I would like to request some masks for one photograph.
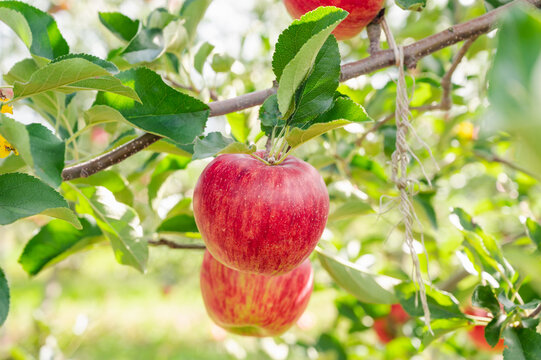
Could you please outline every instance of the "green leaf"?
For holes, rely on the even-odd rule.
[[[40,230],[26,245],[18,261],[29,275],[36,275],[45,267],[50,264],[58,262],[67,256],[75,248],[82,248],[81,244],[88,245],[88,238],[99,237],[102,233],[98,227],[88,222],[89,221],[81,217],[82,228],[79,230],[61,220],[53,220],[43,227]]]
[[[65,143],[59,139],[47,128],[39,124],[34,124],[24,125],[6,116],[0,116],[0,133],[11,144],[17,149],[20,155],[28,166],[34,170],[36,175],[52,187],[58,187],[62,181],[61,173],[64,167]]]
[[[131,64],[135,64],[143,62],[152,62],[162,55],[165,50],[165,43],[163,37],[163,33],[162,29],[155,28],[149,29],[143,27],[122,52],[123,58]]]
[[[338,24],[347,16],[347,12],[335,7],[321,7],[304,15],[298,20],[296,20],[280,35],[273,58],[273,70],[279,82],[279,87],[277,92],[279,108],[281,113],[288,115],[292,106],[294,95],[301,83],[306,79],[314,64],[317,55],[331,33]]]
[[[231,113],[226,115],[227,120],[231,128],[231,132],[235,139],[236,139],[240,142],[245,143],[248,139],[250,133],[249,118],[248,114],[236,112],[238,113]]]
[[[103,186],[113,193],[116,199],[120,202],[131,205],[134,197],[129,185],[128,181],[117,172],[110,170],[104,170],[87,177],[70,180],[71,184],[80,184],[96,186]]]
[[[205,41],[199,48],[194,58],[194,67],[201,75],[203,72],[203,67],[206,61],[206,60],[215,47],[209,43]]]
[[[426,0],[395,0],[395,2],[398,6],[404,10],[416,11],[420,11],[426,7]]]
[[[348,98],[342,97],[338,97],[335,101],[331,109],[317,118],[309,124],[307,129],[293,128],[286,137],[288,143],[293,149],[308,141],[322,134],[334,129],[339,128],[354,122],[362,122],[370,120],[363,108]]]
[[[213,132],[202,138],[197,138],[195,141],[193,159],[201,159],[214,156],[218,154],[233,153],[240,153],[249,154],[255,152],[256,150],[255,146],[249,146],[243,143],[237,142],[224,136],[218,132]]]
[[[188,36],[188,42],[192,42],[195,37],[197,28],[205,13],[212,0],[185,0],[181,8],[179,13],[181,17],[185,20],[184,26],[187,32]]]
[[[396,303],[397,299],[393,291],[393,287],[400,283],[400,280],[386,276],[373,274],[366,272],[351,262],[341,259],[326,252],[319,248],[316,248],[319,260],[325,269],[338,285],[362,302],[381,304],[391,304]]]
[[[472,305],[476,307],[484,308],[488,310],[495,316],[501,313],[500,305],[497,298],[492,289],[489,285],[478,285],[475,289],[472,295]]]
[[[497,345],[507,324],[511,320],[504,314],[499,314],[492,319],[485,327],[485,339],[489,345],[493,347]]]
[[[431,322],[431,326],[432,332],[425,330],[423,333],[422,346],[421,350],[427,347],[435,340],[447,334],[455,331],[459,329],[467,327],[471,323],[466,319],[461,319],[454,318],[450,319],[437,319]]]
[[[9,84],[14,84],[15,82],[19,82],[23,83],[28,81],[33,73],[39,69],[39,68],[34,59],[28,58],[18,62],[10,69],[8,73],[3,76],[4,80]]]
[[[503,352],[504,360],[534,360],[541,359],[541,334],[535,332],[534,330],[526,328],[507,328],[504,333],[505,345],[506,347]]]
[[[9,311],[10,303],[10,295],[8,283],[4,273],[0,267],[0,327],[4,323],[7,317]]]
[[[432,319],[452,319],[454,318],[461,319],[465,318],[464,314],[460,310],[458,302],[452,294],[445,292],[429,286],[425,286],[426,293],[427,297],[428,305]],[[404,283],[396,287],[395,290],[398,298],[405,311],[412,316],[419,317],[424,316],[424,312],[421,303],[418,299],[417,289],[414,283],[408,282],[410,283]]]
[[[147,18],[146,27],[150,29],[155,28],[162,29],[166,27],[166,26],[179,17],[170,13],[169,13],[167,9],[163,8],[157,8],[152,11]]]
[[[58,187],[63,180],[61,174],[64,167],[65,143],[59,139],[47,128],[40,124],[30,124],[25,126],[29,135],[31,154],[33,161],[33,168],[38,176],[45,182],[54,187]]]
[[[110,75],[103,67],[81,58],[72,58],[49,64],[33,73],[30,79],[27,83],[22,83],[16,82],[14,85],[14,98],[19,99],[35,95],[49,90],[53,90],[57,88],[75,83],[79,81]]]
[[[214,71],[218,73],[221,72],[229,72],[235,60],[235,59],[230,56],[226,54],[220,55],[222,54],[214,54],[213,58],[212,59],[211,66]]]
[[[0,175],[0,225],[4,225],[9,224],[19,219],[38,214],[42,214],[58,218],[66,221],[72,224],[77,228],[81,228],[81,224],[73,212],[69,208],[65,199],[56,191],[36,178],[23,173],[12,173]]]
[[[393,152],[396,150],[396,134],[397,130],[396,126],[386,126],[388,127],[384,127],[381,131],[382,132],[384,137],[383,142],[384,148],[384,152],[386,156],[391,157]]]
[[[112,76],[101,76],[103,77],[88,79],[84,80],[73,83],[69,85],[58,88],[57,91],[63,91],[61,92],[71,93],[76,91],[87,90],[97,90],[116,94],[130,98],[139,102],[141,102],[137,94],[133,89],[123,85],[120,80]]]
[[[347,219],[352,218],[369,213],[373,212],[372,208],[369,204],[362,200],[349,200],[329,214],[328,221],[334,221]]]
[[[262,131],[264,131],[267,136],[271,136],[274,128],[278,134],[285,122],[282,118],[278,105],[277,95],[273,94],[266,99],[260,108],[259,115],[261,126]]]
[[[87,123],[93,124],[113,122],[124,122],[128,124],[130,123],[124,118],[120,112],[116,110],[109,106],[103,105],[94,105],[83,114]]]
[[[333,104],[335,92],[339,84],[340,68],[340,55],[337,42],[333,35],[326,40],[326,41],[317,55],[312,71],[305,82],[299,90],[300,93],[295,102],[295,110],[288,123],[293,124],[311,121],[315,118],[329,110]]]
[[[537,246],[538,253],[539,252],[541,252],[541,227],[537,222],[530,218],[528,218],[525,224],[527,228],[527,232],[528,236]]]
[[[99,12],[99,19],[102,24],[117,37],[122,40],[129,42],[138,32],[140,23],[139,20],[134,20],[118,12]]]
[[[78,58],[86,60],[92,63],[101,67],[111,74],[118,74],[119,70],[116,65],[111,62],[102,59],[93,55],[88,54],[84,53],[72,53],[55,58],[50,64],[59,62],[64,60]]]
[[[55,58],[69,53],[69,46],[59,31],[55,20],[48,14],[34,7],[19,1],[0,1],[0,21],[4,21],[7,25],[11,27],[29,48],[31,54],[51,60]],[[18,16],[14,14],[13,11],[17,12]],[[8,9],[12,11],[5,11]]]
[[[160,188],[167,178],[173,173],[179,170],[185,169],[188,164],[190,163],[191,159],[190,157],[172,155],[168,155],[163,159],[159,162],[152,174],[150,182],[148,186],[148,198],[151,203],[156,197]]]
[[[148,257],[148,248],[147,243],[142,240],[143,232],[138,215],[135,210],[125,204],[118,202],[111,191],[103,187],[90,187],[92,186],[78,188],[73,185],[67,189],[73,193],[71,196],[78,200],[76,208],[77,212],[81,214],[89,214],[95,218],[99,227],[110,242],[114,251],[115,257],[120,264],[131,266],[144,273]]]
[[[385,182],[387,181],[387,176],[383,167],[377,162],[365,156],[357,155],[357,154],[353,156],[350,166],[354,169],[358,169],[369,172],[375,175],[379,179]]]
[[[203,132],[209,113],[209,107],[199,100],[177,91],[166,85],[158,74],[146,68],[139,68],[122,72],[116,76],[125,85],[135,90],[142,102],[138,103],[131,99],[114,94],[99,92],[94,105],[107,105],[118,111],[128,122],[146,131],[166,137],[179,144],[190,144]]]
[[[156,231],[160,233],[196,233],[199,231],[196,224],[193,215],[181,214],[164,220],[159,226]]]

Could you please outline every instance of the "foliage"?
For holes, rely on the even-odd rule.
[[[506,9],[497,36],[479,36],[452,77],[452,109],[423,112],[423,106],[438,104],[444,92],[440,85],[460,47],[448,47],[420,59],[407,80],[414,129],[432,150],[440,169],[432,167],[431,156],[410,139],[433,187],[424,180],[414,181],[413,192],[418,221],[414,226],[415,247],[428,253],[420,258],[424,275],[433,281],[426,286],[433,329],[425,328],[416,288],[410,279],[411,263],[402,243],[404,228],[395,205],[396,189],[390,178],[390,163],[396,140],[396,128],[387,117],[394,112],[396,95],[395,73],[389,68],[340,84],[341,65],[367,56],[368,41],[363,35],[339,45],[331,32],[348,14],[335,7],[320,8],[290,23],[282,7],[278,15],[269,10],[284,6],[269,0],[254,5],[251,14],[263,25],[256,36],[244,34],[240,52],[227,51],[217,40],[205,38],[197,28],[216,1],[185,0],[178,9],[157,8],[139,13],[137,19],[115,11],[89,14],[99,26],[109,52],[105,59],[89,54],[90,48],[74,42],[70,48],[53,15],[22,2],[0,0],[0,23],[26,50],[2,76],[1,89],[13,89],[7,98],[1,91],[0,140],[0,202],[0,238],[17,238],[0,259],[0,325],[6,334],[40,300],[46,313],[45,289],[59,282],[73,293],[62,297],[103,299],[103,291],[130,291],[140,314],[164,300],[148,293],[174,284],[196,298],[196,280],[201,256],[148,247],[160,238],[187,244],[201,243],[190,203],[196,180],[209,158],[222,153],[252,153],[267,146],[271,153],[262,161],[279,162],[292,153],[314,165],[325,179],[332,204],[327,227],[313,260],[316,265],[315,295],[308,313],[318,318],[317,325],[306,331],[294,330],[281,338],[256,341],[230,337],[222,345],[198,328],[193,348],[160,332],[165,341],[199,358],[243,357],[274,358],[285,348],[283,359],[328,358],[349,359],[372,358],[376,359],[443,358],[489,359],[490,354],[474,348],[463,336],[473,325],[484,325],[488,345],[505,338],[504,359],[541,359],[537,310],[541,302],[540,257],[541,242],[540,161],[538,104],[541,99],[541,16],[538,10],[523,5]],[[425,38],[450,25],[475,18],[486,11],[484,3],[399,1],[388,8],[387,17],[398,43]],[[144,131],[159,136],[156,142],[111,168],[63,182],[62,171],[129,143],[136,145]],[[32,336],[16,345],[0,349],[0,358],[32,359],[55,333],[54,327],[34,314]],[[259,107],[243,108],[211,120],[222,99],[270,87],[274,79],[278,89]],[[395,330],[395,338],[384,347],[374,337],[372,322],[389,314],[391,304],[399,302],[412,318]],[[104,357],[101,347],[108,340],[98,339],[94,350],[87,340],[59,341],[55,351],[73,359],[80,343],[89,358]],[[410,161],[410,177],[424,178],[420,164]],[[471,306],[487,310],[490,316],[472,316],[465,310]],[[195,305],[183,298],[183,311],[190,314]],[[122,293],[123,304],[133,311],[128,295]],[[204,315],[193,322],[210,328]],[[21,268],[34,279],[30,283],[19,273]],[[107,266],[111,259],[130,268]],[[133,335],[133,349],[145,342]],[[490,1],[486,7],[500,7],[504,2]],[[129,358],[145,358],[148,354],[134,352]],[[31,123],[21,116],[30,108]],[[242,50],[254,40],[259,47]],[[175,358],[168,347],[163,358]],[[92,278],[91,267],[104,279]],[[149,315],[152,326],[160,323]],[[72,11],[77,22],[82,16]]]

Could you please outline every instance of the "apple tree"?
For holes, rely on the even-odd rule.
[[[93,9],[87,2],[58,1],[39,8],[25,2],[0,0],[0,34],[10,34],[1,46],[0,73],[0,237],[8,242],[0,256],[0,332],[0,357],[8,359],[123,358],[122,351],[132,351],[126,358],[419,359],[540,359],[541,267],[541,141],[541,0],[434,1],[420,0],[265,1],[230,4],[225,0],[187,0],[183,1],[148,1],[137,10],[122,1],[106,4],[107,11]],[[214,329],[178,346],[168,338],[146,353],[151,334],[129,344],[117,354],[107,337],[87,341],[75,325],[69,338],[56,329],[53,319],[62,317],[63,308],[50,305],[51,284],[91,298],[108,313],[104,292],[114,297],[128,284],[164,283],[163,295],[185,282],[193,297],[183,299],[229,332],[246,336],[226,335],[205,316],[192,326]],[[28,288],[44,286],[39,306],[33,329],[16,323],[26,318]],[[162,299],[134,294],[136,314],[163,307]],[[216,33],[218,10],[244,6],[250,9],[226,20],[225,34]],[[85,279],[101,268],[108,269],[93,295]],[[110,329],[124,320],[111,314],[102,317]],[[232,36],[236,21],[250,24],[238,38]],[[108,253],[91,262],[86,261],[104,248]],[[160,320],[149,313],[150,323],[159,328]],[[239,51],[226,51],[231,41]],[[146,331],[147,322],[135,325]]]

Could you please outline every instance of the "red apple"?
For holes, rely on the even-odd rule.
[[[307,163],[290,155],[279,165],[267,165],[252,155],[244,154],[223,154],[214,159],[203,171],[195,187],[193,199],[194,216],[199,230],[210,253],[219,261],[227,266],[240,271],[270,275],[283,274],[292,270],[304,261],[314,249],[325,227],[329,208],[329,199],[325,184],[317,170]]]
[[[504,339],[500,339],[498,343],[493,347],[489,345],[485,338],[485,326],[479,325],[475,325],[472,329],[468,331],[468,335],[473,342],[478,348],[486,351],[501,352],[504,350]],[[477,316],[488,317],[489,313],[484,310],[476,308],[469,308],[464,311],[468,314]]]
[[[371,22],[381,9],[384,3],[384,0],[284,0],[284,3],[291,16],[298,18],[304,14],[321,6],[333,6],[338,7],[349,12],[349,14],[337,27],[333,32],[338,40],[348,39],[358,34],[367,24]]]
[[[236,271],[225,266],[212,257],[207,250],[204,256],[200,277],[200,283],[202,295],[207,311],[212,320],[221,327],[233,333],[260,337],[280,335],[291,327],[303,313],[309,301],[313,286],[313,271],[309,260],[305,260],[299,267],[286,274],[275,276],[260,275]]]
[[[402,325],[408,321],[410,317],[404,310],[400,304],[393,304],[390,311],[389,315],[374,320],[373,328],[377,335],[380,341],[385,344],[389,342],[395,338],[400,333],[399,329]]]

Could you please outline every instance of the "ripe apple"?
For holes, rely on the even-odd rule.
[[[325,184],[317,170],[307,163],[290,155],[279,165],[268,165],[251,155],[245,154],[223,154],[214,159],[203,171],[194,189],[193,202],[195,220],[207,248],[216,259],[228,267],[241,271],[269,275],[283,274],[292,270],[305,260],[314,249],[325,227],[329,208],[329,199]],[[265,155],[259,152],[260,157]]]
[[[498,343],[493,347],[488,344],[485,338],[485,326],[477,325],[468,331],[468,335],[475,345],[480,349],[487,351],[498,352],[502,352],[504,349],[504,339],[500,339]],[[468,308],[465,312],[471,315],[487,317],[490,314],[484,310],[476,308]]]
[[[377,335],[380,341],[385,344],[389,342],[395,338],[399,333],[399,327],[408,321],[410,317],[404,310],[400,304],[393,304],[390,311],[389,315],[374,320],[373,328]]]
[[[371,22],[381,9],[384,3],[384,0],[284,0],[284,3],[291,16],[298,18],[304,14],[321,6],[334,6],[346,10],[349,14],[336,28],[333,33],[338,40],[342,40],[351,38],[359,33],[367,24]]]
[[[215,259],[207,250],[204,257],[200,275],[200,283],[202,295],[209,316],[216,324],[233,333],[244,335],[262,337],[279,335],[289,329],[303,313],[309,301],[313,286],[313,271],[309,260],[305,260],[301,265],[290,272],[282,275],[274,276],[261,275],[242,272],[226,267]]]

